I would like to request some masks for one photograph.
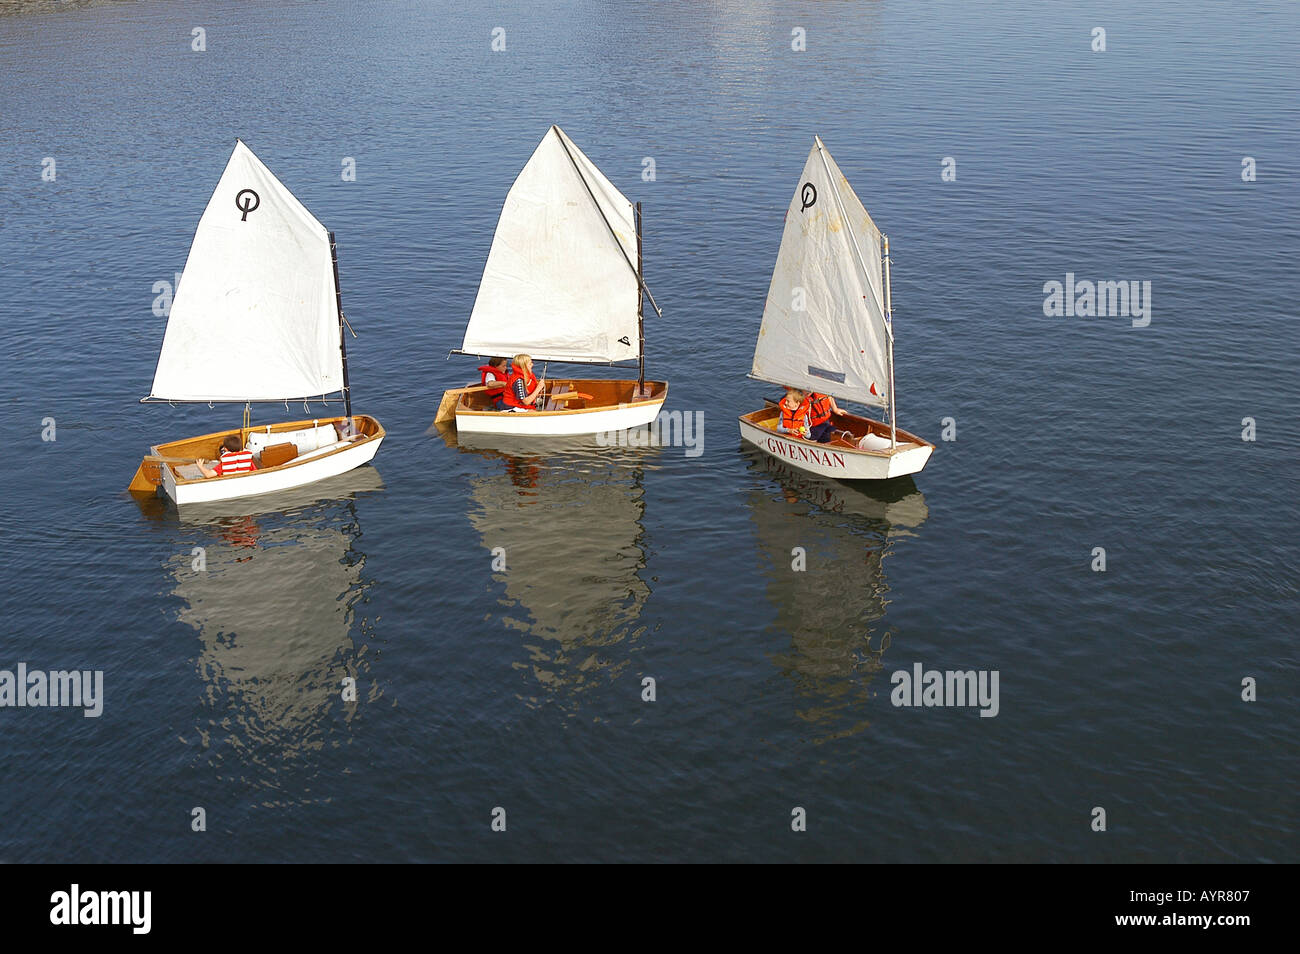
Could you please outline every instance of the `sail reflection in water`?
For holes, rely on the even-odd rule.
[[[814,726],[818,741],[851,735],[866,727],[872,679],[883,667],[882,657],[891,639],[881,624],[888,604],[883,562],[895,539],[922,525],[928,516],[924,499],[909,476],[863,489],[794,470],[768,456],[747,452],[753,471],[772,477],[748,495],[761,553],[768,597],[776,611],[774,629],[789,636],[789,647],[773,657],[777,666],[794,684],[803,701],[799,717]],[[806,570],[793,570],[794,550],[800,547],[806,552]]]
[[[179,537],[190,547],[203,547],[206,569],[196,570],[190,549],[166,566],[176,582],[171,593],[181,601],[178,618],[199,632],[198,672],[203,682],[206,716],[183,741],[199,744],[212,765],[246,780],[251,775],[261,784],[276,788],[275,774],[300,764],[318,772],[312,753],[345,743],[358,703],[342,700],[343,678],[356,677],[358,698],[370,702],[366,687],[365,643],[354,639],[355,608],[372,584],[365,576],[356,509],[356,494],[383,489],[375,469],[366,467],[307,488],[244,502],[237,518],[197,505],[183,513]],[[329,492],[335,499],[314,499]]]
[[[493,574],[504,591],[502,622],[525,633],[526,660],[518,666],[530,673],[546,696],[567,706],[576,702],[579,694],[617,678],[629,665],[632,643],[644,632],[637,622],[651,591],[642,574],[647,558],[643,547],[644,469],[657,452],[652,449],[594,447],[579,441],[549,442],[545,455],[536,454],[536,444],[503,445],[498,438],[492,449],[473,447],[470,436],[461,434],[458,446],[492,461],[492,472],[472,479],[470,522],[489,551],[504,547],[507,571]]]

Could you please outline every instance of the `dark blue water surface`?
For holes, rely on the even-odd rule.
[[[1300,11],[1294,3],[716,2],[470,4],[430,2],[139,3],[9,3],[0,17],[0,319],[3,342],[3,626],[0,667],[103,669],[107,702],[98,720],[67,709],[0,709],[0,860],[617,860],[1150,861],[1295,860],[1297,845],[1297,532],[1300,77]],[[164,327],[152,286],[173,276],[238,135],[338,237],[356,407],[389,429],[375,465],[309,491],[190,514],[134,501],[123,489],[149,444],[237,425],[239,407],[144,405]],[[455,357],[505,192],[549,124],[557,122],[645,213],[646,276],[665,316],[648,320],[649,374],[671,380],[669,409],[704,412],[704,453],[566,442],[468,447],[430,427],[441,391],[470,377],[473,361]],[[745,379],[786,208],[814,135],[819,133],[893,246],[899,424],[939,444],[917,478],[866,491],[802,478],[741,449],[735,418],[775,389]],[[891,705],[891,673],[924,667],[999,671],[1000,713]],[[1045,317],[1043,284],[1078,278],[1152,282],[1152,319]],[[507,810],[507,832],[490,830],[493,808]],[[807,810],[807,832],[791,831],[793,808]]]

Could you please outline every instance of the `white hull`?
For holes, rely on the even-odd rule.
[[[464,393],[455,402],[455,424],[459,433],[526,437],[552,437],[575,436],[616,432],[649,424],[657,417],[666,399],[668,383],[647,381],[641,392],[636,381],[613,379],[561,379],[549,383],[550,394],[560,394],[576,391],[581,397],[562,410],[522,411],[497,411],[489,409],[487,398],[480,393]],[[442,400],[444,408],[458,392],[449,390]]]
[[[456,426],[459,432],[536,437],[585,435],[624,430],[649,424],[656,418],[663,404],[662,400],[601,410],[541,413],[533,412],[469,412],[458,410],[456,417]]]
[[[843,480],[884,480],[920,472],[928,461],[934,449],[932,445],[904,432],[899,432],[899,445],[891,452],[888,448],[877,451],[822,444],[776,432],[771,428],[747,419],[755,415],[746,415],[739,420],[741,435],[746,442],[788,465],[817,475]]]
[[[242,474],[202,478],[193,462],[197,458],[211,460],[219,452],[222,439],[242,433],[239,429],[209,434],[155,446],[132,482],[131,491],[155,493],[158,487],[179,506],[223,501],[270,494],[308,485],[349,472],[371,461],[375,456],[386,433],[373,417],[359,415],[351,419],[361,436],[311,449],[308,444],[300,455],[286,462],[268,466],[259,460],[259,469]],[[336,438],[342,417],[257,426],[251,429],[248,437],[282,435],[284,441],[300,442],[306,434],[319,433],[319,426],[331,425],[336,429],[330,436]],[[148,476],[147,464],[150,472],[156,471],[157,476]]]
[[[168,497],[179,506],[195,503],[213,502],[267,494],[302,486],[347,472],[372,461],[383,439],[379,437],[333,453],[264,471],[256,471],[230,478],[220,478],[178,482],[170,466],[162,468],[163,487]]]

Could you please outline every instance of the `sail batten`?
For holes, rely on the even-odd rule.
[[[471,354],[509,356],[522,351],[539,360],[605,364],[638,359],[640,349],[637,312],[641,282],[635,266],[636,236],[633,206],[559,128],[552,125],[507,194],[460,351]]]
[[[819,138],[810,152],[786,215],[786,221],[755,350],[751,376],[777,384],[811,390],[871,406],[884,407],[889,404],[889,345],[891,333],[884,315],[880,257],[881,234]]]
[[[344,389],[336,283],[328,233],[323,226],[244,144],[239,140],[200,221],[174,297],[149,400],[179,402],[264,402],[318,399]]]

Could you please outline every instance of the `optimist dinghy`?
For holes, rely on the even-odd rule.
[[[536,410],[495,410],[483,386],[477,384],[444,392],[434,423],[455,422],[458,431],[533,437],[602,433],[641,426],[654,421],[666,397],[668,382],[645,380],[644,299],[662,315],[642,276],[641,208],[622,195],[561,129],[551,127],[517,178],[506,197],[461,348],[452,353],[507,358],[525,352],[536,362],[622,366],[637,361],[638,380],[547,378],[546,401]]]
[[[375,418],[352,413],[335,239],[243,143],[239,141],[202,216],[174,298],[148,403],[244,403],[244,423],[241,427],[153,446],[129,485],[131,492],[153,494],[160,488],[178,505],[226,500],[298,487],[357,468],[373,459],[386,433]],[[250,403],[324,400],[335,392],[342,392],[345,414],[250,427]],[[256,468],[206,478],[198,462],[218,460],[224,439],[237,434]]]
[[[889,410],[889,424],[847,412],[831,416],[835,436],[828,444],[777,431],[782,412],[774,402],[738,418],[742,438],[764,452],[798,469],[843,480],[879,480],[921,472],[935,446],[896,426],[888,239],[880,232],[821,141],[816,137],[786,216],[782,241],[769,289],[749,377]]]

